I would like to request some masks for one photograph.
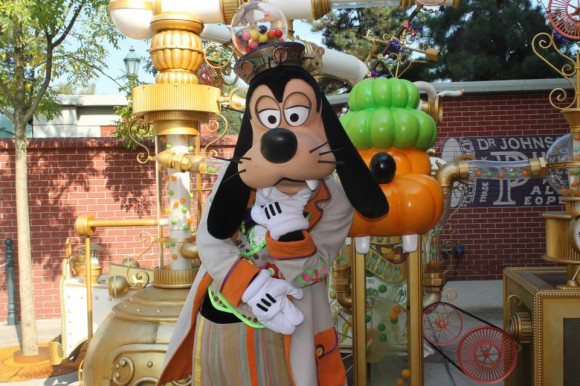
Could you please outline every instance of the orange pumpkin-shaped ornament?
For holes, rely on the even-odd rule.
[[[376,78],[364,80],[354,87],[349,98],[350,112],[341,117],[341,121],[352,140],[379,183],[389,202],[389,212],[381,218],[370,220],[356,213],[350,234],[351,237],[364,236],[397,236],[426,233],[436,224],[442,214],[444,199],[440,185],[431,176],[431,162],[425,150],[432,146],[436,138],[436,125],[431,117],[417,108],[419,101],[419,93],[411,82],[399,79]]]

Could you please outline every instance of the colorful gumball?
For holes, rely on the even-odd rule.
[[[259,45],[259,44],[258,40],[251,40],[247,43],[249,44],[247,45],[253,49],[257,48]]]

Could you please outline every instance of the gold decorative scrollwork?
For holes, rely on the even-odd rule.
[[[441,295],[442,300],[451,301],[456,301],[454,300],[458,299],[459,295],[456,289],[454,288],[449,287],[449,288],[444,289],[441,294]]]
[[[157,240],[156,239],[156,238],[146,231],[140,233],[139,238],[146,246],[145,250],[142,252],[137,256],[137,260],[138,260],[146,254],[153,246]],[[148,245],[145,243],[149,242],[149,244]]]
[[[506,298],[504,306],[506,307],[505,315],[513,315],[512,308],[514,304],[518,306],[522,304],[521,298],[518,295],[512,294]]]
[[[232,79],[228,79],[232,74],[232,68],[238,57],[233,47],[227,44],[209,43],[205,49],[205,63],[217,73],[216,78],[226,85],[233,85],[237,83],[238,77],[236,76]]]
[[[114,371],[112,375],[112,380],[115,385],[119,386],[123,386],[127,385],[131,381],[135,374],[135,365],[131,359],[125,356],[121,356],[113,363],[113,367]]]
[[[152,137],[152,126],[146,123],[142,120],[138,118],[133,118],[128,124],[128,128],[127,133],[133,143],[144,150],[144,151],[138,153],[136,158],[139,163],[144,164],[155,159],[150,153],[149,148],[141,143],[140,141],[146,138]]]
[[[227,97],[228,104],[229,108],[238,111],[243,112],[245,109],[245,94],[247,91],[247,89],[242,87],[236,87],[231,89]],[[242,95],[237,95],[238,91],[242,91]]]
[[[424,54],[428,60],[437,61],[437,55],[440,50],[430,47],[426,42],[422,42],[423,38],[420,30],[415,28],[409,20],[404,20],[401,25],[398,31],[392,35],[386,34],[381,35],[380,37],[373,35],[372,31],[368,30],[364,38],[372,43],[370,51],[365,62],[371,62],[375,57],[377,62],[389,73],[391,77],[399,78],[415,63],[421,63],[427,61],[415,58],[413,52]],[[382,52],[377,53],[379,44],[386,46]],[[377,68],[376,64],[373,68]]]
[[[207,126],[208,130],[213,133],[218,133],[217,137],[211,141],[207,143],[207,144],[203,149],[202,153],[203,157],[207,158],[211,156],[212,158],[218,154],[216,150],[212,150],[208,152],[208,148],[220,140],[224,137],[228,130],[229,126],[227,119],[221,114],[216,114],[215,117],[220,117],[223,121],[223,128],[220,133],[220,125],[217,119],[210,119]]]
[[[147,287],[151,280],[150,274],[146,270],[133,267],[130,265],[126,267],[126,272],[125,276],[127,279],[129,286],[133,288],[137,286],[143,288]],[[137,261],[144,256],[147,252],[151,250],[157,239],[148,232],[140,232],[139,238],[145,245],[146,243],[146,248],[138,255],[136,259]]]
[[[441,264],[442,268],[442,275],[446,276],[450,273],[452,269],[456,268],[455,265],[454,254],[451,252],[453,248],[453,243],[448,240],[443,244],[442,249],[446,257],[440,259],[439,263]],[[449,223],[448,227],[450,230],[450,234],[457,231]]]
[[[572,100],[566,105],[566,101],[569,97],[568,92],[563,88],[557,88],[551,91],[549,95],[550,104],[557,109],[567,109],[573,107],[576,103],[576,107],[580,107],[578,97],[578,86],[574,79],[578,82],[578,75],[580,71],[578,64],[578,53],[576,61],[562,52],[557,46],[553,36],[545,32],[540,32],[532,39],[532,48],[535,54],[557,73],[563,77],[570,85],[574,92]],[[550,49],[552,50],[567,61],[561,68],[558,68],[547,59],[539,50],[546,51]]]

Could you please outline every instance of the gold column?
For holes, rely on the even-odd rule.
[[[85,239],[85,278],[87,298],[87,325],[88,331],[87,340],[90,341],[93,336],[93,313],[92,306],[93,308],[92,299],[92,275],[91,246],[91,239],[88,235]]]
[[[408,295],[409,303],[408,326],[408,340],[409,366],[411,373],[410,386],[422,386],[424,381],[423,366],[423,331],[422,327],[423,315],[423,286],[422,282],[423,278],[422,272],[421,251],[421,239],[420,237],[416,251],[410,253],[407,259],[408,269]]]
[[[366,356],[366,323],[365,319],[366,311],[366,300],[365,255],[356,252],[356,248],[352,244],[352,254],[354,261],[351,262],[352,268],[352,290],[355,294],[352,298],[353,308],[352,306],[353,354],[353,378],[355,386],[367,386]]]

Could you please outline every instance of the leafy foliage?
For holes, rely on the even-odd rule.
[[[446,7],[438,11],[432,8],[423,8],[412,21],[413,25],[422,27],[422,34],[428,46],[441,49],[437,62],[428,61],[412,65],[402,77],[413,81],[418,80],[430,81],[437,80],[466,81],[484,80],[523,79],[558,77],[532,50],[532,39],[538,32],[551,32],[546,20],[545,11],[535,1],[525,0],[462,0],[458,8]],[[364,39],[367,30],[371,30],[375,36],[392,36],[411,11],[402,11],[376,7],[372,8],[335,11],[314,23],[313,30],[322,31],[325,45],[354,55],[362,60],[369,61],[368,53],[372,51],[372,43]],[[321,83],[326,87],[336,89],[345,86],[328,79],[322,79]],[[547,53],[548,59],[558,67],[563,63],[556,53]],[[570,51],[571,43],[559,41],[559,47],[566,53]],[[377,48],[380,52],[385,46]]]
[[[359,9],[344,9],[331,12],[319,20],[313,23],[313,31],[322,32],[323,38],[322,42],[326,47],[350,54],[366,62],[374,44],[364,38],[369,29],[375,37],[393,33],[402,21],[404,11],[388,7],[370,7]],[[339,91],[348,91],[351,87],[338,80],[327,77],[322,77],[319,82],[322,88],[328,93],[335,93]]]
[[[24,122],[29,121],[33,115],[43,114],[51,118],[58,110],[58,106],[55,102],[57,88],[50,83],[52,79],[66,76],[67,83],[81,88],[89,86],[90,80],[96,78],[105,66],[106,51],[105,43],[109,43],[116,47],[120,35],[108,20],[106,0],[50,0],[41,2],[33,0],[0,0],[0,112],[6,114],[10,119],[14,119],[14,110],[24,114]]]
[[[559,76],[534,54],[532,47],[532,40],[537,33],[550,31],[544,11],[537,3],[527,0],[462,0],[458,8],[447,7],[443,13],[428,18],[424,25],[429,30],[432,45],[441,48],[440,60],[436,63],[429,63],[422,67],[421,78],[425,80],[443,79],[457,81],[548,78]],[[558,63],[557,55],[550,53],[550,60]],[[563,44],[564,49],[569,45]]]

